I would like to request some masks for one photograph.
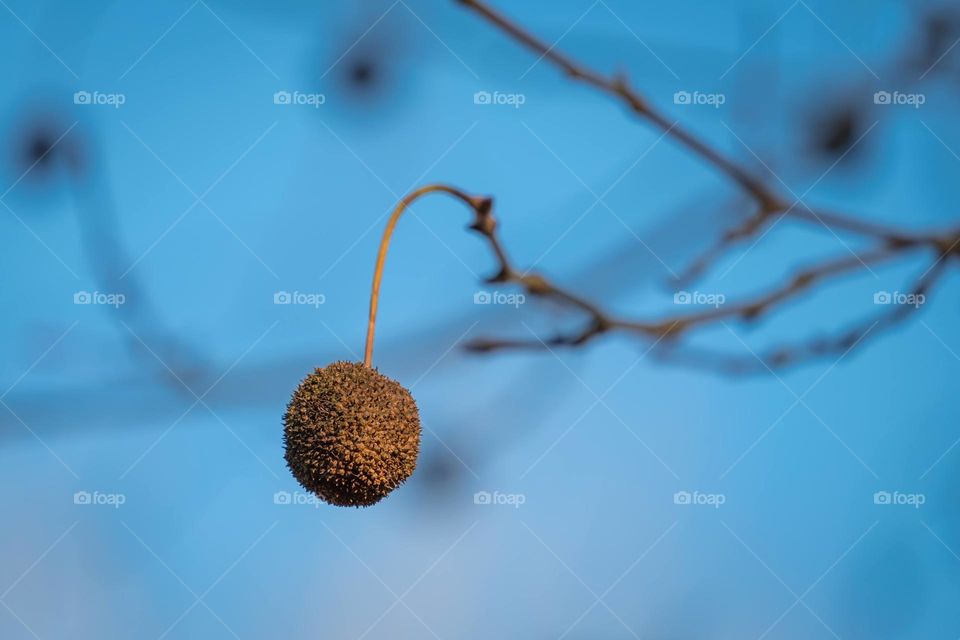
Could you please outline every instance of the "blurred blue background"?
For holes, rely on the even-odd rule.
[[[911,321],[849,353],[769,375],[738,377],[653,362],[644,340],[611,335],[581,349],[476,355],[461,349],[472,338],[549,336],[583,318],[532,299],[519,306],[473,304],[495,267],[487,247],[464,229],[469,213],[440,195],[418,203],[398,227],[383,286],[376,364],[413,390],[424,422],[421,462],[411,481],[373,509],[340,509],[310,501],[284,467],[281,417],[291,391],[309,370],[338,359],[359,360],[376,243],[392,204],[413,187],[440,181],[494,196],[505,244],[516,260],[626,316],[674,315],[672,278],[748,211],[742,198],[720,175],[607,98],[570,81],[454,2],[70,2],[2,0],[0,105],[3,257],[2,375],[3,529],[0,533],[0,638],[483,638],[957,638],[960,634],[960,534],[956,397],[960,355],[956,277],[946,277]],[[960,141],[960,19],[949,4],[755,0],[655,2],[566,0],[497,4],[520,23],[603,73],[623,72],[659,108],[759,174],[765,164],[806,202],[909,228],[941,228],[956,222]],[[930,263],[917,254],[818,290],[754,327],[731,322],[694,340],[736,355],[837,330],[872,312],[875,291],[903,291]],[[733,299],[768,287],[801,265],[865,250],[858,239],[784,221],[756,244],[739,246],[692,288]],[[876,105],[876,90],[925,96],[923,106]],[[724,96],[723,105],[675,104],[677,91]],[[477,104],[476,92],[512,96],[512,104]]]

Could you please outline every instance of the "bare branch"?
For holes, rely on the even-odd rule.
[[[851,235],[870,242],[873,246],[861,255],[830,260],[805,268],[768,292],[729,305],[691,314],[647,320],[618,318],[594,302],[556,286],[543,275],[518,270],[511,263],[497,235],[491,199],[478,199],[472,229],[486,237],[500,270],[489,282],[518,284],[531,296],[551,298],[588,316],[581,330],[557,334],[547,339],[478,339],[467,345],[471,350],[532,349],[582,345],[611,331],[629,332],[658,341],[658,355],[668,360],[692,362],[732,372],[773,369],[853,349],[868,337],[903,322],[915,308],[898,304],[872,321],[864,322],[832,338],[815,338],[803,343],[785,346],[751,358],[734,358],[724,355],[678,348],[678,337],[700,328],[726,324],[727,319],[750,323],[815,286],[873,265],[921,251],[933,256],[934,261],[913,286],[913,295],[924,295],[960,253],[960,227],[940,233],[920,232],[881,225],[838,212],[811,208],[799,199],[793,202],[660,112],[630,86],[626,77],[607,77],[579,63],[511,21],[482,0],[456,0],[520,44],[554,65],[574,81],[581,82],[624,103],[633,113],[728,178],[753,198],[758,209],[737,227],[731,229],[689,267],[684,278],[701,276],[727,251],[739,242],[759,236],[774,220],[784,216],[835,234]]]

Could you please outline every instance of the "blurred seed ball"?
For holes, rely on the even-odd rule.
[[[292,473],[301,485],[328,503],[339,506],[369,506],[375,504],[408,479],[415,469],[419,452],[421,428],[417,407],[409,391],[397,382],[360,363],[336,362],[309,374],[294,392],[284,418],[285,459]]]
[[[360,59],[352,62],[348,69],[350,83],[356,86],[361,87],[374,83],[377,79],[377,68],[374,62],[370,60]]]
[[[17,121],[12,139],[11,160],[12,170],[26,182],[34,184],[45,184],[61,169],[65,168],[73,175],[78,175],[84,170],[84,147],[79,134],[67,121],[53,114],[31,112],[23,121]]]
[[[335,37],[324,37],[319,42],[317,51],[312,58],[308,72],[316,83],[316,89],[328,97],[323,110],[324,115],[334,114],[350,124],[362,121],[362,126],[383,123],[383,119],[399,113],[406,100],[412,95],[412,88],[422,67],[413,65],[406,33],[417,28],[412,24],[405,24],[400,13],[391,12],[382,20],[383,12],[363,10],[356,26],[343,26]]]
[[[396,92],[396,61],[389,58],[390,54],[381,44],[377,43],[367,45],[352,52],[339,64],[335,79],[336,85],[334,90],[341,99],[346,101],[353,107],[362,107],[371,108],[388,106]]]
[[[836,104],[827,110],[816,115],[811,122],[810,129],[812,148],[817,154],[830,158],[842,157],[846,160],[856,149],[853,145],[861,139],[866,130],[865,114],[858,108],[849,104]]]
[[[960,12],[951,8],[942,7],[927,16],[922,26],[922,36],[923,58],[920,63],[932,72],[937,69],[929,69],[930,64],[940,67],[938,63],[942,61],[951,50],[956,43],[957,37],[960,32]]]
[[[48,156],[55,142],[53,138],[48,131],[35,131],[23,141],[22,158],[22,162],[28,166],[39,165],[43,167],[53,159]]]

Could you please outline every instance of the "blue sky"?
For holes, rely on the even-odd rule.
[[[713,169],[597,92],[578,86],[453,2],[293,3],[242,2],[98,3],[4,0],[0,27],[9,54],[1,60],[0,126],[6,132],[0,217],[5,245],[2,423],[7,526],[0,536],[0,636],[7,638],[454,637],[957,638],[960,532],[955,489],[960,472],[953,396],[960,352],[955,277],[946,276],[912,320],[848,353],[772,374],[738,377],[653,361],[646,340],[614,334],[576,350],[475,355],[460,348],[471,338],[548,336],[583,319],[554,304],[474,305],[495,265],[487,245],[464,229],[470,213],[440,196],[416,204],[395,235],[383,285],[376,358],[379,369],[412,389],[424,424],[421,464],[409,483],[370,510],[339,509],[310,501],[284,467],[281,416],[292,389],[312,367],[360,358],[375,249],[387,212],[414,187],[440,181],[494,197],[503,240],[514,259],[626,316],[657,317],[677,312],[671,278],[744,215],[744,200]],[[547,41],[604,73],[624,72],[653,104],[734,159],[809,204],[914,230],[952,226],[960,132],[955,122],[957,50],[920,64],[922,24],[934,4],[745,1],[665,3],[568,0],[496,4]],[[903,291],[930,263],[918,254],[821,288],[754,327],[733,322],[696,336],[693,343],[739,355],[837,330],[875,312],[874,293]],[[734,299],[771,286],[804,264],[868,251],[861,239],[784,221],[757,242],[738,246],[689,290]],[[858,113],[852,150],[841,159],[809,150],[838,104]],[[922,105],[875,103],[877,91],[924,97]],[[676,92],[722,97],[722,103],[676,104]],[[323,304],[274,304],[279,292],[299,293]],[[38,142],[53,145],[49,163],[24,160]],[[500,104],[476,104],[477,91],[499,96]],[[475,504],[478,491],[504,504]],[[76,304],[83,292],[104,304]]]

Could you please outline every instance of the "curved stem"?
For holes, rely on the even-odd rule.
[[[380,243],[372,283],[368,324],[365,348],[364,364],[368,367],[372,367],[373,347],[380,287],[387,253],[392,235],[399,218],[414,201],[425,195],[432,193],[445,193],[462,201],[476,211],[481,204],[481,200],[477,199],[454,187],[440,184],[433,184],[420,187],[403,198],[394,209],[389,219]]]

